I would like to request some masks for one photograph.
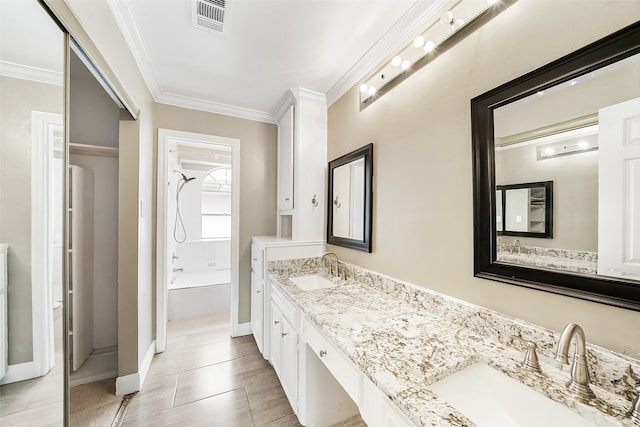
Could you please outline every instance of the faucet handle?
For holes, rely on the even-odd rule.
[[[510,337],[512,342],[515,340],[521,341],[527,345],[527,351],[526,351],[522,365],[526,370],[539,373],[542,373],[537,354],[536,350],[537,346],[535,342],[529,341],[524,339],[519,336],[513,335]]]

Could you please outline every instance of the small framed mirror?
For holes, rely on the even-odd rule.
[[[541,182],[503,185],[497,185],[497,197],[501,198],[496,200],[496,222],[497,235],[545,238],[553,238],[553,181],[548,181]]]
[[[373,144],[369,144],[329,162],[327,218],[328,218],[327,235],[327,243],[367,252],[372,252],[372,191],[373,169]]]

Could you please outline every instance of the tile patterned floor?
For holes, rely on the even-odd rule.
[[[252,336],[230,338],[228,314],[204,316],[168,322],[168,342],[166,351],[155,356],[142,391],[133,398],[124,419],[123,426],[194,426],[257,427],[261,426],[288,427],[300,426],[272,367],[260,354]],[[356,427],[367,425],[358,417],[342,422],[341,427]]]

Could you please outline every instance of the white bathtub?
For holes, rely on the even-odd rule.
[[[173,277],[168,287],[168,319],[172,320],[216,313],[228,313],[230,309],[230,270],[208,270],[210,271],[175,272]]]

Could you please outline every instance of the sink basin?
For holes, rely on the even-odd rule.
[[[433,384],[429,388],[480,427],[524,427],[557,426],[569,427],[590,426],[595,427],[595,425],[563,405],[552,400],[501,372],[483,363],[477,363],[453,374]]]
[[[292,282],[302,290],[314,290],[335,287],[336,285],[335,283],[319,275],[307,275],[303,276],[294,277],[290,278],[291,283]]]

